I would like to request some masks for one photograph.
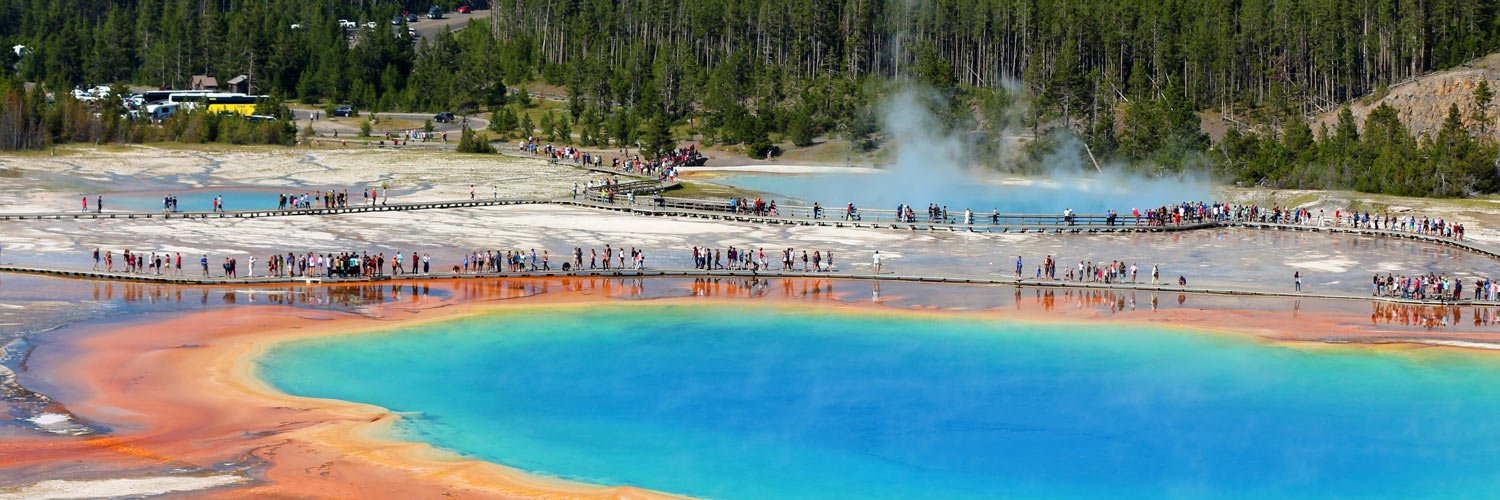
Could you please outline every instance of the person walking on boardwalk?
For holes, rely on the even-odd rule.
[[[93,252],[93,259],[94,263],[92,269],[97,272],[99,268],[100,258],[100,249],[96,247],[96,248]]]
[[[1015,276],[1018,281],[1022,278],[1023,264],[1022,256],[1018,256],[1015,262]]]
[[[249,258],[247,268],[247,277],[254,277],[254,271],[257,258],[252,254]]]
[[[1294,273],[1294,281],[1295,291],[1300,292],[1302,288],[1302,277],[1299,270]]]
[[[876,274],[880,274],[882,270],[881,257],[878,250],[873,253],[873,264]]]
[[[203,277],[209,277],[208,262],[207,258],[205,253],[200,259],[200,263],[202,268]]]
[[[475,200],[475,186],[471,183],[470,190],[470,194],[471,200]]]
[[[87,197],[83,195],[82,200],[82,210],[83,214],[88,212],[88,208]]]
[[[1151,271],[1151,284],[1155,285],[1159,283],[1159,270],[1158,265],[1154,264]]]
[[[102,196],[96,196],[96,201],[95,208],[97,213],[102,213]]]

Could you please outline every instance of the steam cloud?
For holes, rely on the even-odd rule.
[[[1111,209],[1122,213],[1185,201],[1211,201],[1212,182],[1192,177],[1154,177],[1128,172],[1116,165],[1103,165],[1096,171],[1077,138],[1066,137],[1043,159],[1044,175],[1018,178],[980,166],[971,136],[948,134],[922,100],[918,90],[898,91],[880,105],[882,131],[894,155],[880,174],[843,174],[794,177],[764,176],[737,183],[746,187],[785,194],[810,202],[819,201],[832,208],[851,202],[862,208],[893,209],[900,203],[910,204],[920,216],[930,202],[948,207],[950,214],[963,212],[967,208],[983,214],[996,209],[1003,213],[1058,213],[1069,207],[1079,213],[1100,213]],[[988,163],[1009,163],[1020,153],[1019,131],[1005,130],[995,150],[999,156]]]

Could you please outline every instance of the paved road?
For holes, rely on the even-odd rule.
[[[312,113],[319,112],[320,120],[313,122],[314,131],[323,136],[332,136],[336,129],[341,136],[350,137],[357,133],[364,117],[328,119],[326,112],[321,110],[303,109],[292,109],[299,130],[307,126]],[[434,113],[387,113],[377,112],[377,116],[410,121],[420,126],[424,121],[433,118]],[[461,132],[464,122],[464,117],[456,115],[454,123],[434,123],[434,131],[438,133],[449,132],[450,140],[457,141],[457,135]],[[487,119],[470,116],[466,122],[471,129],[483,129],[489,126]],[[377,131],[387,130],[379,124],[373,128]]]
[[[418,22],[409,24],[409,28],[416,30],[418,37],[431,40],[433,36],[442,31],[448,31],[461,29],[471,20],[488,18],[493,10],[478,10],[468,14],[460,14],[455,12],[445,13],[442,19],[427,19],[425,11],[417,13],[420,18]]]

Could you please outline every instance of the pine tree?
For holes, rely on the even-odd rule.
[[[647,123],[644,131],[641,135],[641,153],[650,158],[661,158],[669,154],[671,150],[675,149],[676,144],[671,134],[669,121],[664,111],[658,110]]]
[[[530,137],[535,129],[529,113],[522,112],[519,124],[522,136]]]
[[[787,134],[792,143],[799,147],[804,147],[812,145],[815,133],[813,127],[812,119],[810,115],[810,110],[805,106],[799,106],[796,110],[792,112],[788,118],[787,129]]]

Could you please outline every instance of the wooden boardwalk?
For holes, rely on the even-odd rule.
[[[1301,293],[1197,287],[1142,283],[1101,283],[974,276],[934,276],[888,273],[882,274],[837,272],[701,270],[695,269],[602,270],[509,272],[404,274],[355,277],[278,277],[170,276],[150,274],[115,273],[73,268],[0,264],[0,272],[41,275],[79,279],[136,282],[192,286],[237,285],[246,286],[269,285],[336,285],[401,284],[431,280],[456,280],[523,278],[570,278],[639,279],[654,278],[817,279],[1002,286],[1135,292],[1168,293],[1304,299],[1353,300],[1420,305],[1481,306],[1500,306],[1500,302],[1479,301],[1468,299],[1457,301],[1430,301],[1361,295],[1317,293]]]
[[[171,212],[163,211],[54,212],[40,213],[0,213],[0,220],[127,219],[190,219],[274,217],[291,216],[323,216],[381,212],[483,207],[545,203],[549,200],[531,199],[481,199],[420,202],[404,202],[329,208],[267,209],[212,211],[185,211]]]
[[[1431,235],[1392,230],[1247,221],[1211,221],[1159,226],[1109,223],[1101,216],[1076,216],[1072,224],[1064,223],[1061,216],[1034,214],[1007,214],[995,224],[985,220],[971,224],[948,221],[853,220],[805,216],[769,216],[696,208],[653,205],[650,199],[637,199],[634,204],[618,199],[613,204],[581,197],[577,198],[542,199],[538,198],[472,199],[420,202],[405,202],[332,208],[165,212],[161,211],[102,212],[0,213],[0,221],[131,219],[236,219],[297,216],[332,216],[378,212],[452,209],[538,204],[549,204],[656,217],[689,218],[770,225],[833,227],[909,231],[1096,234],[1187,231],[1228,227],[1238,227],[1262,230],[1349,234],[1409,240],[1452,247],[1500,260],[1500,249],[1484,244]]]

